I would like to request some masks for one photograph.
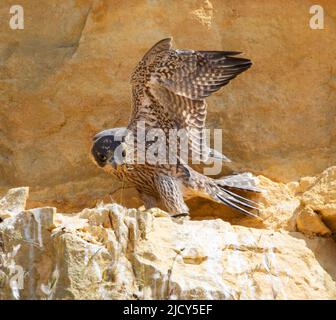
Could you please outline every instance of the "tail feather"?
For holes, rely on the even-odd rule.
[[[227,176],[223,178],[217,179],[216,181],[219,186],[224,187],[234,188],[249,191],[258,192],[262,192],[263,190],[257,186],[258,184],[258,178],[252,175],[251,173],[247,172],[248,173],[244,173]]]
[[[197,181],[200,183],[194,183],[189,186],[195,193],[195,195],[204,197],[225,205],[234,209],[247,216],[262,220],[258,215],[260,208],[258,203],[235,193],[231,188],[256,192],[261,192],[262,190],[257,186],[258,180],[250,173],[246,173],[229,176],[219,179],[213,179],[205,176],[187,167],[185,167],[188,173],[188,182],[193,181],[193,182]]]
[[[224,162],[233,162],[230,159],[221,153],[214,149],[209,148],[209,154],[210,158],[211,158],[223,161]]]
[[[220,196],[222,195],[217,194],[217,196],[223,203],[232,208],[235,209],[241,213],[242,213],[245,215],[258,219],[260,219],[261,218],[257,215],[239,206],[233,202],[231,201],[237,201],[235,200],[237,199],[233,200],[233,198],[228,198],[230,199]],[[253,209],[258,210],[257,208],[252,207],[253,208]],[[242,205],[246,206],[248,205],[244,204]],[[250,208],[251,208],[251,206],[249,206]],[[241,201],[240,203],[242,203]]]
[[[232,196],[228,198],[229,201],[233,201],[235,203],[243,206],[247,208],[255,210],[259,210],[259,208],[250,204],[245,200],[248,200],[244,198],[243,197],[244,201],[240,200],[235,196],[237,195],[233,196]]]
[[[257,206],[258,208],[259,204],[258,203],[254,201],[243,197],[227,189],[222,188],[222,190],[223,190],[227,193],[235,197],[236,198],[238,198],[244,200],[245,202],[252,203],[250,204]]]
[[[243,173],[225,177],[220,179],[215,180],[216,186],[216,193],[215,197],[221,202],[234,209],[248,216],[259,219],[261,218],[247,209],[250,209],[259,212],[259,204],[254,201],[248,199],[233,192],[228,188],[233,188],[243,190],[257,192],[263,192],[257,185],[258,183],[258,179],[250,173]]]

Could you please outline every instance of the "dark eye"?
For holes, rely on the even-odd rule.
[[[98,154],[98,159],[102,162],[106,161],[107,157],[106,156],[102,154]]]
[[[122,152],[122,157],[126,157],[126,151],[124,149]]]

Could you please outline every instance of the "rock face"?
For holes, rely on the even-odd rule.
[[[11,0],[2,0],[0,7],[0,192],[4,196],[0,201],[0,299],[336,299],[336,245],[334,240],[336,231],[336,110],[335,106],[336,70],[335,54],[336,48],[336,2],[320,0],[325,13],[324,30],[314,30],[309,27],[311,1],[272,0],[246,1],[221,0],[155,1],[67,0],[49,1],[22,0],[25,20],[25,30],[12,30],[9,26]],[[133,68],[149,47],[159,40],[173,35],[175,47],[205,50],[240,50],[253,61],[253,67],[208,99],[208,128],[223,128],[223,152],[234,162],[222,171],[250,171],[259,176],[260,184],[266,191],[255,199],[261,204],[262,223],[246,218],[224,207],[198,199],[190,200],[191,220],[174,221],[165,212],[158,210],[127,209],[123,206],[138,208],[140,204],[134,189],[118,190],[119,184],[95,166],[89,156],[92,135],[103,129],[126,125],[130,114],[131,91],[129,78]]]
[[[0,201],[0,219],[4,219],[12,216],[24,210],[25,210],[27,198],[28,198],[29,188],[27,187],[25,188],[16,188],[9,190],[5,197],[3,197]]]
[[[98,204],[95,208],[83,210],[75,214],[58,213],[55,208],[47,207],[24,210],[28,188],[10,190],[1,200],[0,214],[3,218],[0,227],[0,299],[336,299],[336,244],[331,235],[335,233],[336,199],[334,192],[336,167],[331,167],[316,177],[305,178],[298,182],[285,185],[260,177],[262,184],[270,190],[259,199],[263,206],[261,213],[265,223],[258,224],[253,220],[240,219],[240,225],[233,225],[228,222],[205,215],[195,220],[172,220],[167,213],[158,209],[145,210],[137,209],[127,209],[117,204]]]
[[[92,164],[88,156],[91,138],[98,130],[126,124],[130,113],[130,92],[129,77],[135,65],[149,47],[164,37],[173,36],[176,47],[209,50],[240,50],[254,62],[253,67],[209,99],[208,128],[223,128],[223,152],[234,161],[232,170],[248,170],[282,182],[296,180],[303,176],[315,175],[334,163],[336,150],[335,111],[336,66],[334,56],[336,39],[335,24],[336,2],[320,0],[325,12],[325,30],[312,30],[309,26],[311,1],[262,0],[255,4],[244,1],[194,0],[169,2],[155,1],[59,0],[56,7],[53,1],[21,1],[25,14],[25,30],[11,30],[8,23],[10,16],[9,11],[12,1],[2,0],[0,6],[0,185],[3,190],[24,185],[32,186],[28,206],[53,205],[67,212],[94,205],[97,199],[103,199],[118,186]],[[124,203],[131,206],[131,200]]]

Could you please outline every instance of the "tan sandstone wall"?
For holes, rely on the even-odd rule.
[[[6,0],[0,3],[0,189],[24,185],[30,186],[31,193],[29,207],[40,204],[56,205],[66,210],[88,206],[103,198],[118,185],[91,163],[88,153],[92,135],[103,128],[126,125],[130,110],[130,95],[129,76],[134,66],[148,48],[158,40],[173,35],[176,47],[209,50],[240,50],[254,62],[253,67],[218,93],[209,99],[208,127],[223,129],[224,153],[234,161],[233,168],[265,175],[274,180],[286,182],[308,175],[316,175],[335,163],[336,145],[335,115],[336,53],[336,1],[318,1],[325,9],[325,30],[311,30],[308,26],[310,1],[271,0],[247,1],[220,0],[156,1],[66,0],[53,1],[20,0],[25,10],[25,30],[13,31],[8,26],[10,1]],[[129,192],[127,199],[134,198]]]
[[[144,1],[82,0],[20,0],[25,10],[25,30],[12,31],[8,26],[10,0],[1,0],[0,8],[0,299],[320,299],[336,299],[336,165],[336,110],[335,106],[336,70],[336,1],[319,0],[325,11],[325,30],[309,29],[309,8],[314,2],[306,0],[238,1],[230,0]],[[99,130],[127,124],[130,111],[130,93],[129,76],[137,62],[152,44],[166,36],[173,36],[176,47],[209,50],[240,50],[255,63],[252,68],[209,99],[208,127],[223,129],[223,150],[234,162],[228,169],[254,172],[258,176],[264,192],[253,197],[260,203],[262,222],[248,218],[222,206],[197,199],[188,202],[192,209],[191,219],[174,220],[158,209],[143,211],[135,193],[130,189],[115,191],[121,185],[95,167],[89,157],[91,137]],[[25,274],[23,288],[19,289],[10,279],[15,267],[21,267]],[[128,210],[119,204],[135,207]]]

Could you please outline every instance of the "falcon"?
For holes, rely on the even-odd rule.
[[[96,134],[94,138],[91,153],[96,164],[120,180],[129,184],[137,189],[146,209],[158,206],[159,202],[173,217],[189,215],[189,209],[185,202],[188,198],[197,197],[203,197],[230,207],[250,217],[258,218],[258,204],[236,193],[236,189],[245,191],[258,192],[262,191],[257,187],[257,178],[250,173],[235,174],[218,179],[214,179],[194,170],[188,163],[190,157],[185,161],[179,153],[174,153],[176,162],[154,162],[146,160],[146,153],[155,143],[164,148],[156,152],[156,156],[163,151],[168,151],[168,135],[170,130],[184,130],[186,138],[182,140],[185,144],[187,153],[202,155],[202,160],[217,159],[224,161],[230,161],[227,157],[207,146],[202,139],[202,133],[205,127],[207,108],[205,98],[218,90],[252,65],[249,59],[237,57],[241,52],[229,51],[206,51],[180,50],[172,48],[172,37],[157,42],[144,56],[135,69],[131,77],[132,91],[132,113],[127,127],[109,129]],[[157,128],[166,135],[164,141],[143,141],[144,136],[140,135],[138,128],[139,123],[143,124],[146,133]],[[145,156],[143,161],[139,161],[141,155]],[[138,147],[142,142],[143,148]]]

